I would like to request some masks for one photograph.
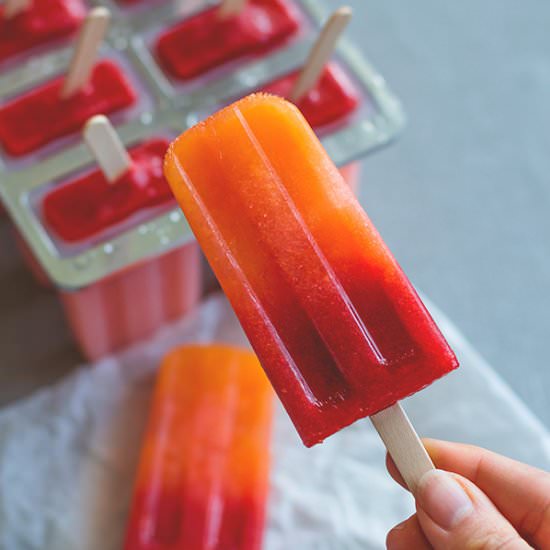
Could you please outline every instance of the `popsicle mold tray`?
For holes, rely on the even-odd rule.
[[[98,60],[111,59],[120,66],[139,97],[134,104],[111,117],[124,143],[129,147],[153,136],[175,136],[224,105],[252,91],[261,89],[274,80],[302,66],[321,25],[329,15],[329,8],[323,0],[286,0],[300,21],[300,28],[290,38],[259,55],[242,56],[198,77],[178,81],[157,58],[155,48],[157,37],[176,23],[212,6],[196,0],[141,0],[113,2],[104,0],[100,3],[112,9],[113,17],[108,36],[99,53]],[[191,232],[178,208],[174,205],[140,214],[125,222],[119,229],[79,247],[65,247],[45,225],[38,198],[51,189],[94,167],[94,161],[77,134],[63,138],[26,156],[14,159],[5,151],[0,152],[0,195],[17,227],[50,278],[59,288],[69,290],[82,288],[126,267],[160,255],[193,239]],[[342,166],[389,142],[401,129],[404,119],[400,105],[379,73],[347,40],[341,39],[336,52],[336,60],[361,95],[361,106],[342,123],[325,128],[320,132],[321,141],[336,164]],[[62,74],[70,61],[71,45],[66,42],[51,49],[39,49],[0,66],[0,108],[8,101]]]

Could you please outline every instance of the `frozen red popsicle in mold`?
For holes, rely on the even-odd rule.
[[[146,214],[157,215],[158,207],[175,200],[162,172],[162,163],[168,144],[165,138],[151,138],[127,152],[107,119],[97,115],[89,121],[84,130],[84,136],[101,168],[79,177],[75,180],[61,183],[43,197],[41,209],[45,228],[62,252],[67,244],[82,252],[131,228],[133,216],[139,216],[139,223],[146,223],[150,218]],[[60,295],[71,328],[85,356],[93,360],[133,343],[149,335],[162,325],[180,317],[192,308],[199,300],[201,285],[200,257],[196,243],[190,242],[167,250],[162,248],[158,253],[101,278],[86,287],[73,291],[61,289]],[[35,270],[41,266],[36,262],[30,262]],[[125,220],[131,222],[123,226]]]
[[[237,348],[216,345],[183,347],[173,351],[165,358],[159,371],[141,452],[126,536],[125,550],[260,550],[262,543],[270,459],[270,441],[273,393],[256,357],[251,352]]]
[[[131,167],[113,182],[109,182],[101,170],[95,170],[57,188],[46,196],[43,205],[43,213],[46,224],[58,237],[67,242],[74,242],[85,239],[113,226],[138,212],[173,201],[174,197],[166,181],[162,171],[162,161],[168,147],[168,140],[161,138],[153,138],[129,150],[131,161]]]
[[[111,114],[135,104],[136,94],[120,66],[111,60],[94,61],[95,53],[105,31],[108,20],[108,12],[103,8],[95,8],[86,19],[74,57],[67,75],[53,80],[7,102],[0,106],[0,145],[10,156],[21,156],[31,152],[59,138],[80,130],[88,118],[96,114]]]
[[[310,90],[298,100],[295,103],[311,126],[315,129],[344,120],[348,116],[355,111],[359,104],[360,97],[358,92],[344,72],[334,62],[325,66],[320,77]],[[288,98],[300,73],[296,71],[279,79],[265,86],[263,91],[283,97]]]
[[[228,62],[250,55],[259,55],[282,44],[298,31],[299,19],[294,7],[288,0],[248,0],[237,13],[221,14],[218,6],[211,8],[182,21],[163,33],[156,42],[156,53],[166,72],[177,79],[190,79]]]
[[[311,446],[358,419],[377,413],[428,385],[458,366],[454,355],[413,288],[297,108],[283,99],[258,93],[236,102],[181,135],[170,147],[165,164],[166,176],[184,213],[274,387],[306,445]]]
[[[86,13],[85,6],[81,0],[30,0],[26,5],[17,8],[17,12],[12,15],[8,13],[10,9],[10,1],[0,6],[0,63],[18,54],[53,41],[72,35],[78,28]]]
[[[350,8],[342,7],[335,11],[327,21],[321,30],[317,39],[311,49],[307,59],[302,68],[290,74],[276,80],[264,87],[263,91],[289,99],[298,107],[310,125],[315,128],[342,121],[358,107],[360,99],[360,95],[342,69],[329,61],[338,40],[351,18],[352,13]]]

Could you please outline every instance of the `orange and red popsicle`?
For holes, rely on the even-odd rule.
[[[170,353],[164,360],[157,380],[147,429],[142,449],[125,544],[126,550],[259,550],[262,542],[270,460],[269,455],[273,393],[256,357],[249,351],[227,346],[184,346]]]
[[[415,291],[297,108],[280,98],[259,94],[240,100],[184,133],[172,144],[165,162],[165,174],[196,236],[273,385],[306,445],[311,446],[356,420],[375,413],[421,389],[458,366],[457,360]]]

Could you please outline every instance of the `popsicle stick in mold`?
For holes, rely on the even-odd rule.
[[[336,10],[327,21],[321,30],[318,38],[312,47],[307,59],[289,95],[289,100],[295,103],[297,102],[314,87],[321,75],[326,64],[332,55],[339,37],[347,26],[352,16],[352,8],[345,6]]]
[[[413,494],[415,493],[418,483],[423,474],[430,470],[435,468],[433,463],[415,430],[400,404],[396,404],[370,417],[371,421],[384,443],[389,453],[407,485]]]
[[[88,120],[83,131],[83,137],[85,142],[94,156],[108,182],[112,183],[116,180],[131,168],[132,161],[129,155],[115,130],[105,115],[96,115]]]
[[[87,83],[94,64],[97,52],[100,45],[103,40],[109,24],[111,16],[109,10],[103,7],[96,7],[90,11],[82,25],[66,77],[62,88],[61,95],[62,99],[67,99],[76,93]]]
[[[220,18],[224,18],[234,16],[244,9],[246,4],[247,0],[222,0],[220,5],[218,9],[218,14]]]
[[[31,0],[6,0],[4,4],[4,15],[3,13],[5,19],[10,19],[14,17],[20,13],[25,11],[29,8],[31,4]]]

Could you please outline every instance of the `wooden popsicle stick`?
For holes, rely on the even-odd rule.
[[[94,156],[107,180],[112,183],[131,168],[133,162],[115,130],[105,115],[96,115],[88,120],[83,131],[83,137],[85,142]]]
[[[3,14],[5,19],[10,19],[14,17],[20,13],[25,11],[29,8],[31,4],[31,0],[6,0],[4,4],[4,12]]]
[[[400,404],[396,404],[370,417],[373,424],[380,436],[409,489],[414,494],[420,479],[424,473],[435,468],[433,463],[415,430]]]
[[[247,0],[222,0],[217,12],[220,18],[224,18],[229,17],[236,15],[241,12],[244,8],[246,4]]]
[[[336,10],[327,21],[321,30],[319,35],[316,41],[312,47],[303,68],[298,76],[290,93],[288,99],[296,104],[317,82],[322,73],[327,62],[332,55],[337,42],[340,36],[348,24],[352,16],[352,8],[345,6]]]
[[[89,12],[81,28],[67,74],[65,78],[61,94],[62,99],[66,99],[78,92],[87,82],[94,64],[97,52],[107,30],[111,15],[108,9],[103,7],[96,7]]]

